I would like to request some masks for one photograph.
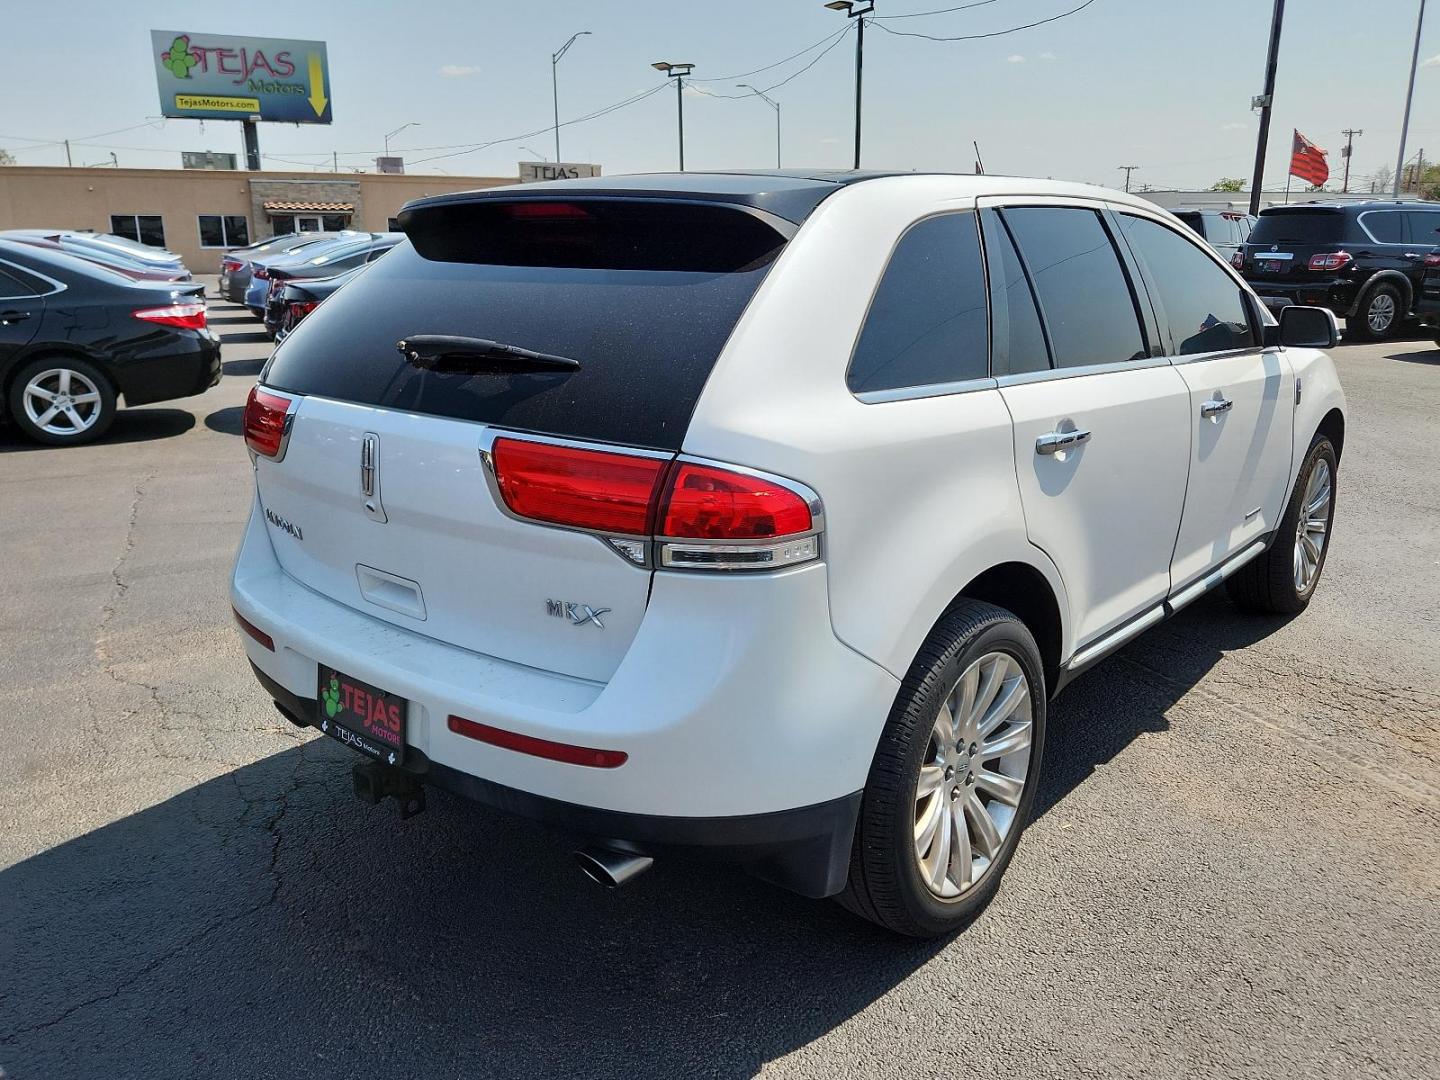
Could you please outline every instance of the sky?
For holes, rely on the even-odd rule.
[[[554,156],[550,57],[573,32],[587,30],[559,64],[560,120],[577,118],[660,86],[658,92],[606,115],[560,129],[563,160],[598,163],[607,174],[675,168],[677,96],[650,64],[658,60],[696,64],[684,98],[686,165],[690,169],[765,168],[775,163],[775,112],[735,84],[751,83],[779,101],[785,167],[846,168],[853,152],[854,34],[757,73],[843,29],[847,21],[817,0],[507,0],[317,0],[215,4],[55,0],[43,5],[6,0],[6,63],[0,70],[0,144],[25,165],[64,165],[66,137],[76,164],[108,163],[113,152],[122,167],[179,167],[180,150],[241,151],[237,122],[160,120],[149,30],[322,39],[328,45],[334,120],[331,126],[262,124],[259,133],[266,169],[318,168],[372,168],[386,132],[416,121],[390,143],[412,172],[514,177],[518,161]],[[871,24],[865,33],[864,166],[969,172],[978,140],[987,171],[1124,185],[1120,165],[1135,165],[1134,186],[1205,188],[1219,178],[1251,175],[1257,123],[1248,103],[1261,89],[1272,4],[1263,0],[1101,0],[1046,25],[977,40],[937,42],[888,31],[946,36],[993,33],[1061,14],[1084,0],[971,0],[969,9]],[[1282,42],[1266,187],[1283,186],[1293,127],[1330,152],[1331,176],[1340,177],[1342,129],[1358,127],[1351,184],[1395,163],[1418,0],[1289,0]],[[1440,161],[1440,4],[1433,4],[1423,38],[1408,150]],[[952,8],[966,0],[876,0],[876,17]],[[524,136],[471,152],[469,146]]]

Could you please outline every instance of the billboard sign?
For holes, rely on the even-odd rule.
[[[326,44],[319,41],[210,35],[191,32],[151,30],[152,46],[162,116],[179,118],[281,121],[299,123],[331,123],[332,114]]]
[[[601,175],[601,169],[599,165],[584,163],[559,163],[526,161],[519,163],[519,179],[521,183],[556,180],[597,177]]]

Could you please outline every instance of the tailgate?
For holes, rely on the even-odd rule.
[[[647,604],[651,572],[629,563],[596,536],[519,521],[505,514],[489,489],[480,456],[486,425],[311,397],[300,401],[283,460],[257,459],[257,487],[278,561],[288,574],[315,591],[380,619],[476,652],[584,679],[608,681],[633,640]],[[367,498],[361,486],[366,435],[373,437],[369,455],[375,469],[374,496]],[[598,621],[585,618],[585,607],[601,614]]]

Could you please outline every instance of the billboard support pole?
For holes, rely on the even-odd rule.
[[[261,171],[261,158],[258,137],[258,124],[253,121],[247,120],[242,122],[242,126],[246,164],[246,168],[251,171]]]

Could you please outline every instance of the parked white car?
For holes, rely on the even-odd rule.
[[[355,748],[357,792],[418,811],[429,784],[578,833],[588,873],[616,885],[671,854],[722,857],[809,897],[835,896],[857,913],[907,935],[939,935],[966,924],[993,895],[1026,825],[1044,754],[1047,702],[1078,672],[1220,583],[1248,610],[1301,612],[1323,571],[1345,428],[1343,392],[1324,349],[1337,340],[1330,313],[1292,306],[1276,322],[1235,271],[1171,216],[1139,198],[1083,185],[983,176],[776,173],[617,177],[441,196],[412,203],[400,216],[409,240],[320,308],[273,354],[245,411],[257,489],[231,592],[250,662],[282,712]]]

